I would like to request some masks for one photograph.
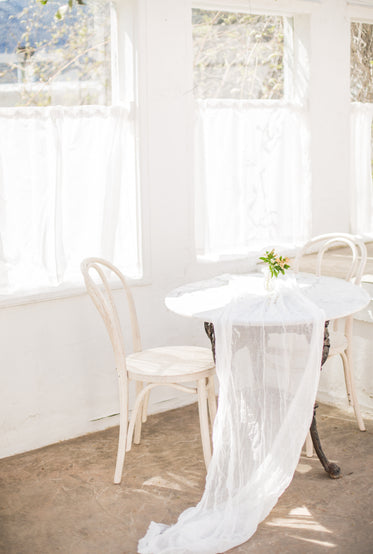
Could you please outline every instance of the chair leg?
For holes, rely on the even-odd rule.
[[[134,435],[134,443],[139,445],[141,437],[142,417],[142,410],[139,410],[138,414],[136,418],[135,428]],[[138,381],[136,383],[136,399],[140,393],[143,387],[143,383]]]
[[[207,398],[206,379],[204,378],[199,380],[197,384],[198,397],[198,401],[199,415],[201,436],[202,442],[203,452],[205,464],[207,470],[211,459],[211,449],[209,427],[207,407]]]
[[[132,440],[136,423],[139,417],[141,417],[142,410],[141,410],[143,403],[144,399],[151,389],[158,385],[153,383],[154,384],[149,384],[142,388],[139,394],[137,395],[128,427],[127,438],[126,451],[131,451]]]
[[[207,379],[207,386],[208,404],[211,428],[213,425],[216,414],[217,408],[215,390],[214,379],[213,375]]]
[[[148,392],[145,397],[144,400],[143,404],[142,417],[142,421],[144,424],[147,420],[148,406],[149,402],[150,392]]]
[[[350,356],[343,352],[341,355],[343,365],[346,387],[349,402],[353,407],[358,424],[359,429],[362,431],[366,430],[364,422],[362,418],[357,398],[355,386],[354,381],[353,371],[352,370]]]
[[[126,377],[119,374],[118,378],[119,390],[120,415],[119,438],[117,456],[114,478],[114,483],[118,485],[121,481],[126,449],[126,445],[128,422],[128,392],[126,380]]]
[[[309,431],[306,438],[306,456],[310,458],[313,457],[313,445],[311,435]]]
[[[341,358],[343,366],[345,382],[347,396],[348,400],[348,404],[353,407],[353,403],[351,387],[351,373],[349,367],[350,366],[348,358],[345,353],[340,353]]]

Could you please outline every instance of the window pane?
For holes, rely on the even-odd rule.
[[[351,25],[351,97],[352,101],[373,103],[373,24],[354,22]]]
[[[46,6],[34,0],[1,0],[0,5],[0,106],[16,106],[75,105],[96,104],[107,105],[111,104],[111,61],[110,26],[110,3],[106,0],[91,0],[83,5],[74,4],[73,8],[69,10],[66,0],[49,0]]]
[[[197,9],[192,9],[194,59],[194,91],[197,98],[273,99],[279,99],[283,97],[284,91],[284,73],[283,68],[284,46],[284,28],[283,17],[279,16],[259,15]]]

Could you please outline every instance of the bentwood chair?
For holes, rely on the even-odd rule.
[[[122,475],[125,453],[131,449],[132,441],[136,444],[140,444],[141,426],[146,420],[149,394],[154,387],[168,385],[185,392],[197,394],[201,435],[204,459],[207,468],[211,458],[211,450],[208,415],[209,410],[211,426],[216,413],[216,400],[214,386],[215,367],[210,349],[192,346],[166,346],[142,350],[139,326],[132,294],[122,273],[110,262],[100,258],[87,258],[80,264],[88,293],[104,321],[113,349],[118,377],[120,410],[119,438],[114,483],[120,483]],[[115,301],[120,293],[125,297],[130,323],[132,339],[132,354],[126,355],[119,312]],[[132,380],[136,385],[136,397],[130,419],[129,418],[129,384]],[[187,385],[193,381],[195,386]]]
[[[321,275],[323,266],[326,261],[325,256],[326,252],[337,247],[344,247],[348,249],[346,255],[343,251],[345,279],[360,285],[367,258],[367,250],[362,238],[346,233],[330,233],[315,237],[305,244],[297,254],[294,263],[294,270],[298,273],[302,260],[308,254],[317,253],[314,268],[316,275]],[[352,351],[352,341],[353,315],[330,323],[330,349],[328,359],[337,355],[341,357],[343,366],[348,402],[353,407],[360,431],[365,431],[365,426],[360,411],[354,381]],[[312,457],[312,445],[308,436],[306,445],[307,455]],[[335,267],[329,266],[328,274],[335,272]],[[328,258],[329,265],[332,258]]]

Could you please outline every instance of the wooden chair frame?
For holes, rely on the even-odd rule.
[[[114,479],[114,483],[121,483],[125,453],[131,449],[132,441],[138,445],[140,441],[142,423],[146,422],[149,394],[154,387],[167,385],[188,393],[197,394],[204,461],[207,469],[211,458],[211,449],[208,412],[212,426],[216,413],[216,401],[214,384],[215,366],[210,349],[190,346],[173,346],[142,350],[139,326],[133,296],[125,278],[118,268],[103,258],[87,258],[81,262],[81,268],[88,293],[101,316],[104,322],[113,348],[118,378],[120,413],[118,449]],[[106,275],[110,272],[116,276],[121,286],[118,292],[124,291],[131,323],[132,341],[132,353],[126,356],[120,319],[113,294],[113,285]],[[133,380],[136,385],[136,399],[129,420],[129,384]],[[156,374],[149,370],[149,360],[154,360],[153,366],[162,360],[163,355],[166,368]],[[172,367],[172,372],[166,373],[170,357],[176,361]],[[189,372],[185,370],[185,356],[190,366]],[[196,382],[196,386],[188,386],[184,383]],[[178,369],[176,360],[180,361]]]
[[[305,244],[297,254],[294,263],[294,268],[295,272],[299,272],[300,263],[303,257],[308,253],[317,253],[315,272],[318,277],[322,274],[322,265],[324,257],[327,251],[338,246],[344,246],[349,247],[351,254],[351,261],[346,274],[345,279],[354,283],[360,285],[367,259],[367,251],[366,246],[362,238],[348,233],[330,233],[317,236],[313,238]],[[358,426],[361,431],[366,430],[358,402],[354,378],[352,352],[353,328],[353,314],[341,320],[336,320],[332,323],[330,336],[331,344],[328,359],[334,356],[339,355],[342,361],[348,402],[353,407]],[[313,452],[312,444],[309,434],[306,443],[306,452],[307,456],[311,457]],[[343,325],[343,331],[339,332],[342,323]]]

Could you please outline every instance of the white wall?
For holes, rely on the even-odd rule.
[[[323,1],[319,9],[315,10],[311,17],[310,74],[310,112],[312,172],[313,192],[312,204],[313,214],[312,235],[339,230],[349,231],[349,215],[350,149],[349,120],[350,98],[349,81],[350,63],[349,46],[350,24],[345,8],[346,2],[338,0]]]
[[[188,342],[209,345],[200,323],[179,317],[167,311],[164,305],[164,296],[170,290],[186,282],[226,271],[244,271],[253,267],[250,260],[220,264],[197,263],[194,252],[192,170],[192,88],[191,71],[190,2],[186,0],[141,0],[139,4],[138,51],[140,95],[140,141],[146,283],[134,288],[144,347],[150,347],[164,342],[175,344]],[[111,349],[102,322],[85,293],[69,297],[0,309],[0,350],[1,354],[0,387],[2,399],[0,406],[0,458],[116,424],[118,419],[107,417],[118,412],[116,377]],[[345,43],[348,24],[344,0],[327,0],[317,3],[296,0],[283,4],[314,10],[309,18],[311,67],[310,110],[311,115],[313,174],[313,231],[318,233],[333,230],[348,231],[349,149],[348,48]],[[178,405],[186,400],[180,394],[163,391],[156,393],[154,411]],[[267,2],[278,8],[281,2]]]

